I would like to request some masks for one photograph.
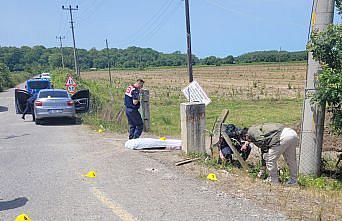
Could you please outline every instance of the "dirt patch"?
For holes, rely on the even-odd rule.
[[[258,179],[253,179],[241,173],[237,169],[230,172],[209,168],[197,163],[192,163],[177,167],[173,163],[182,159],[179,152],[173,152],[171,153],[145,153],[145,155],[183,173],[185,176],[189,176],[198,179],[202,179],[212,183],[214,188],[225,193],[237,198],[244,198],[250,200],[262,208],[265,208],[276,211],[280,211],[284,213],[292,220],[342,220],[342,194],[339,192],[318,190],[306,188],[277,186],[267,184]],[[206,177],[210,173],[214,173],[218,176],[218,181],[214,182],[206,180]]]

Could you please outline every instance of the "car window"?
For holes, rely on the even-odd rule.
[[[47,81],[30,81],[32,82],[28,82],[28,87],[32,89],[48,89],[49,87],[49,82]]]
[[[39,98],[68,98],[69,96],[67,92],[65,91],[40,91],[39,96]]]

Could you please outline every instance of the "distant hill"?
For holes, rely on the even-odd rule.
[[[23,46],[19,48],[15,47],[0,47],[0,63],[4,63],[8,67],[10,71],[27,71],[31,72],[40,70],[53,69],[58,67],[62,67],[61,58],[61,52],[59,48],[46,48],[43,46],[40,45],[32,47]],[[179,51],[167,54],[159,52],[150,48],[130,47],[126,49],[117,49],[115,48],[109,49],[109,56],[112,67],[117,68],[141,68],[150,67],[173,66],[183,66],[187,64],[187,56]],[[243,54],[237,57],[229,55],[223,58],[212,56],[200,59],[193,54],[193,65],[219,65],[239,63],[266,62],[276,62],[303,61],[307,59],[307,53],[304,51],[294,52],[280,51],[260,51]],[[99,50],[93,48],[89,50],[78,49],[79,65],[81,70],[98,69],[102,69],[107,68],[108,63],[107,56],[107,52],[105,49]],[[71,47],[64,47],[63,51],[65,67],[69,68],[73,68],[74,63],[73,58],[73,51]]]

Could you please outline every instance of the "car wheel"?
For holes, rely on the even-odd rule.
[[[35,123],[36,125],[40,125],[41,124],[41,120],[35,119]]]

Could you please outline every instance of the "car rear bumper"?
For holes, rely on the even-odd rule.
[[[65,117],[72,118],[76,117],[75,110],[73,107],[69,107],[61,109],[55,109],[57,108],[52,109],[45,107],[36,107],[35,109],[35,113],[36,119],[49,118],[61,118]]]

